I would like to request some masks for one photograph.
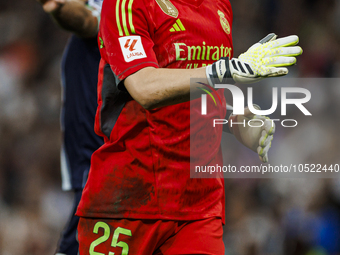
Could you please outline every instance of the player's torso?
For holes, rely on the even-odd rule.
[[[172,218],[189,220],[222,215],[223,193],[223,181],[217,179],[203,180],[190,178],[189,166],[190,160],[190,102],[160,108],[149,111],[144,110],[135,100],[126,102],[104,146],[99,149],[93,156],[89,182],[85,191],[84,200],[90,201],[81,205],[80,215],[91,217]],[[231,35],[232,13],[229,1],[222,1],[202,0],[198,1],[162,0],[139,1],[135,0],[115,1],[105,0],[103,8],[105,14],[116,13],[117,24],[104,24],[118,27],[120,37],[118,37],[121,49],[108,54],[123,54],[125,62],[131,62],[133,67],[133,59],[143,57],[144,53],[138,44],[138,36],[134,37],[134,32],[138,29],[134,14],[128,11],[130,4],[148,2],[147,11],[141,19],[146,19],[149,27],[148,34],[152,40],[154,53],[161,68],[197,68],[210,64],[224,56],[232,57],[232,39]],[[219,148],[221,131],[215,138],[216,161],[220,159]],[[110,35],[101,33],[106,45],[110,42]],[[102,118],[97,114],[97,126],[103,126],[100,122]],[[101,50],[105,52],[105,44]],[[99,90],[99,95],[104,94]],[[98,113],[103,109],[99,108]]]
[[[146,8],[145,19],[148,25],[148,35],[151,39],[153,44],[153,49],[160,68],[171,68],[190,69],[204,67],[218,60],[222,57],[227,57],[231,58],[233,54],[232,37],[232,12],[229,0],[153,0],[149,1],[144,1]],[[169,144],[163,146],[169,147],[172,141],[166,138],[173,136],[176,137],[180,136],[187,140],[189,139],[189,126],[190,102],[160,108],[145,112],[150,125],[153,129],[156,137],[158,133],[166,135],[159,140],[165,143],[169,140]],[[134,38],[134,32],[138,30],[138,26],[135,25],[134,14],[127,11],[123,11],[123,5],[127,6],[131,3],[135,4],[135,0],[130,0],[126,2],[117,1],[116,10],[118,10],[116,18],[121,37],[119,39],[122,53],[126,62],[133,62],[134,59],[143,57],[145,53],[141,44],[139,45],[138,36]],[[167,125],[168,129],[164,130],[164,125],[158,125],[158,119],[162,119]],[[222,89],[218,94],[222,99],[222,104],[225,105],[225,102]],[[218,112],[219,118],[224,118],[223,112]],[[114,8],[112,6],[105,5],[109,8]],[[188,148],[183,149],[188,153]],[[210,100],[208,103],[213,104]]]
[[[155,0],[150,2],[149,10],[151,14],[150,31],[150,35],[154,43],[153,48],[157,58],[160,68],[173,68],[190,69],[203,67],[212,63],[218,60],[222,57],[232,57],[233,50],[232,43],[232,12],[229,0],[200,0],[196,1],[192,0]],[[159,133],[164,135],[155,146],[158,150],[166,151],[166,148],[171,151],[169,154],[177,153],[178,158],[184,158],[195,157],[191,151],[190,155],[190,136],[199,135],[206,130],[206,127],[199,125],[190,129],[190,117],[202,118],[200,111],[194,112],[193,109],[200,109],[200,98],[193,101],[152,110],[148,116],[153,129],[151,133],[151,137],[156,137]],[[222,108],[216,109],[212,100],[208,100],[208,107],[213,118],[223,118],[225,113]],[[165,169],[172,163],[171,156],[162,155],[164,159],[160,166]],[[218,150],[220,138],[215,139],[209,139],[215,144],[211,145]],[[224,106],[225,104],[223,91],[218,92]],[[159,125],[157,119],[163,119],[166,125]],[[182,139],[182,143],[177,143],[178,137]],[[219,131],[217,137],[222,134]],[[196,156],[202,158],[202,154]]]

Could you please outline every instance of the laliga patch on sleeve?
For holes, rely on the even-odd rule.
[[[127,36],[123,37],[120,37],[119,40],[124,59],[126,62],[130,62],[137,59],[146,58],[147,56],[143,47],[141,37],[139,36]]]

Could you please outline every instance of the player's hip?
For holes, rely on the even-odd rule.
[[[105,254],[113,253],[118,254],[136,254],[140,255],[163,254],[174,254],[178,255],[183,254],[224,254],[224,247],[222,239],[223,231],[221,218],[212,217],[210,218],[194,221],[151,220],[115,219],[101,219],[81,218],[78,227],[78,235],[80,246],[79,251],[81,255],[95,254],[93,252],[99,252]]]

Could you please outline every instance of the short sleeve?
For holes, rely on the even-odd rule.
[[[106,0],[103,4],[99,35],[99,40],[101,44],[101,55],[110,66],[113,72],[120,82],[125,79],[125,78],[141,69],[150,66],[158,68],[157,58],[153,49],[154,44],[149,32],[153,30],[153,24],[144,1],[138,0]]]

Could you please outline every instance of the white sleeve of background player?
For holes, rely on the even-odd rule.
[[[101,14],[101,12],[103,0],[89,0],[87,5],[89,6],[92,12],[93,16],[97,17],[98,23],[98,27],[99,29],[99,25]]]

